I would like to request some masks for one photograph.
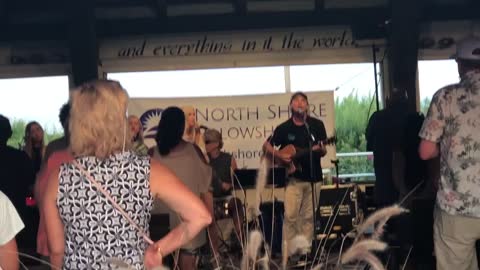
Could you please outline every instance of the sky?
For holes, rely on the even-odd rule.
[[[37,121],[48,131],[63,131],[58,118],[60,108],[64,103],[68,101],[68,91],[69,87],[68,76],[54,76],[50,77],[17,78],[13,79],[0,79],[0,113],[10,119],[11,122],[16,119],[21,119],[27,121]]]
[[[184,97],[241,95],[279,93],[284,93],[286,88],[284,69],[283,65],[276,67],[263,67],[193,70],[145,72],[119,73],[109,73],[107,77],[120,81],[131,97]],[[47,130],[62,130],[58,118],[59,109],[68,100],[68,89],[69,85],[67,76],[23,78],[11,79],[0,79],[0,113],[11,119],[23,119],[27,121],[36,120]],[[374,82],[373,63],[361,63],[357,64],[290,66],[290,91],[312,91],[335,90],[335,98],[343,98],[354,92],[359,96],[373,96],[375,87]],[[458,74],[454,60],[419,61],[419,74],[420,98],[430,97],[440,88],[445,85],[458,82]]]
[[[284,74],[284,67],[260,67],[198,70],[145,72],[117,73],[109,73],[108,78],[119,80],[128,91],[131,97],[181,97],[237,95],[279,93],[284,93],[286,88]],[[290,67],[290,88],[292,92],[299,91],[314,91],[335,90],[335,97],[341,99],[354,92],[359,96],[373,96],[375,91],[374,68],[372,63],[359,63],[355,64],[308,65]],[[419,61],[419,72],[420,98],[430,97],[441,87],[458,81],[458,75],[455,60],[435,60],[433,61]],[[381,89],[381,80],[378,85]],[[377,72],[380,72],[377,65]]]
[[[284,69],[283,65],[275,67],[259,67],[178,71],[116,73],[109,73],[108,78],[119,80],[128,91],[131,97],[178,97],[211,96],[242,95],[255,94],[284,93],[286,88]],[[291,80],[290,85],[291,91],[314,91],[333,90],[337,89],[336,96],[341,98],[351,93],[353,88],[357,89],[360,95],[366,95],[374,89],[373,65],[369,63],[361,64],[316,65],[300,66],[291,66],[290,71]]]
[[[455,60],[432,60],[428,61],[419,61],[418,70],[419,76],[420,101],[427,97],[431,98],[436,91],[445,86],[451,84],[459,82],[459,77]]]

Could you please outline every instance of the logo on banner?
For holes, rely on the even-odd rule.
[[[140,116],[140,120],[143,128],[144,139],[155,139],[157,133],[158,125],[163,109],[159,108],[154,108],[146,111]]]

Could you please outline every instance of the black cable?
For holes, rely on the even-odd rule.
[[[385,49],[382,58],[379,62],[380,63],[381,63],[382,76],[377,76],[379,75],[375,74],[375,78],[376,82],[374,83],[378,84],[379,79],[382,79],[382,90],[384,90],[384,84],[383,68],[383,64],[387,51],[387,49]],[[376,99],[376,97],[377,96],[373,95],[371,103],[370,103],[366,118],[367,118],[365,125],[368,125],[369,118],[371,110],[373,103]]]

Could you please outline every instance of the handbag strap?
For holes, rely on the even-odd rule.
[[[136,222],[132,220],[130,216],[125,212],[121,206],[117,204],[113,198],[90,174],[83,169],[82,165],[81,165],[75,160],[73,160],[73,162],[74,166],[82,172],[86,177],[88,181],[98,189],[107,199],[122,215],[124,217],[128,220],[130,224],[136,228],[141,234],[145,240],[145,241],[151,245],[155,244],[154,243],[149,237],[140,227]]]

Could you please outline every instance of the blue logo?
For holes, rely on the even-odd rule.
[[[140,121],[142,125],[143,129],[143,133],[144,139],[154,139],[156,136],[158,125],[163,109],[159,108],[155,108],[145,111],[140,117]]]
[[[294,134],[290,134],[290,132],[287,136],[288,140],[290,141],[294,141],[295,139],[295,135]]]

